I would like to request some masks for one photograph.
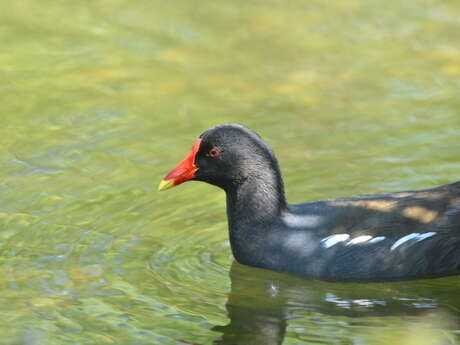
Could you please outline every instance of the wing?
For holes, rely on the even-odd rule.
[[[460,182],[426,190],[393,193],[366,195],[348,198],[332,199],[296,205],[292,205],[292,213],[305,217],[309,215],[316,217],[316,223],[315,230],[319,236],[329,236],[335,234],[348,234],[351,239],[363,236],[394,238],[400,238],[412,234],[424,234],[434,232],[445,235],[450,234],[454,236],[460,235]]]

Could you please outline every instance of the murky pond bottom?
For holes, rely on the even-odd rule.
[[[321,2],[239,1],[228,3],[182,1],[170,3],[156,1],[38,2],[26,1],[0,4],[0,72],[2,100],[0,107],[0,303],[0,344],[419,344],[459,344],[460,277],[405,282],[360,284],[321,282],[234,264],[228,243],[224,193],[208,185],[191,182],[163,194],[155,191],[160,178],[183,157],[199,134],[217,123],[239,122],[257,131],[276,151],[285,179],[288,198],[292,203],[357,194],[425,188],[459,180],[460,163],[459,129],[460,9],[458,2],[436,0],[406,4],[398,2]]]

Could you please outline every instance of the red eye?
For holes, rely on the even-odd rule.
[[[221,152],[217,147],[212,148],[209,152],[209,156],[213,157],[213,158],[218,156]]]

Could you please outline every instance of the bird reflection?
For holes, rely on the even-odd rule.
[[[446,309],[454,313],[460,309],[460,301],[457,296],[458,277],[419,281],[384,283],[336,283],[317,281],[280,273],[249,267],[233,262],[230,272],[231,288],[226,306],[230,323],[224,326],[215,326],[213,330],[222,334],[220,338],[213,343],[217,345],[273,345],[282,344],[289,320],[304,317],[310,313],[310,324],[322,314],[360,318],[366,316],[416,316],[431,311]],[[456,319],[460,316],[457,312]]]

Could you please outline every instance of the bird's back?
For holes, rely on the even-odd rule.
[[[367,195],[353,197],[318,201],[290,206],[290,213],[284,217],[285,233],[280,239],[284,245],[280,256],[283,261],[281,270],[325,278],[344,279],[394,279],[446,274],[458,271],[460,266],[460,182],[426,190]],[[304,246],[299,243],[303,238]]]

